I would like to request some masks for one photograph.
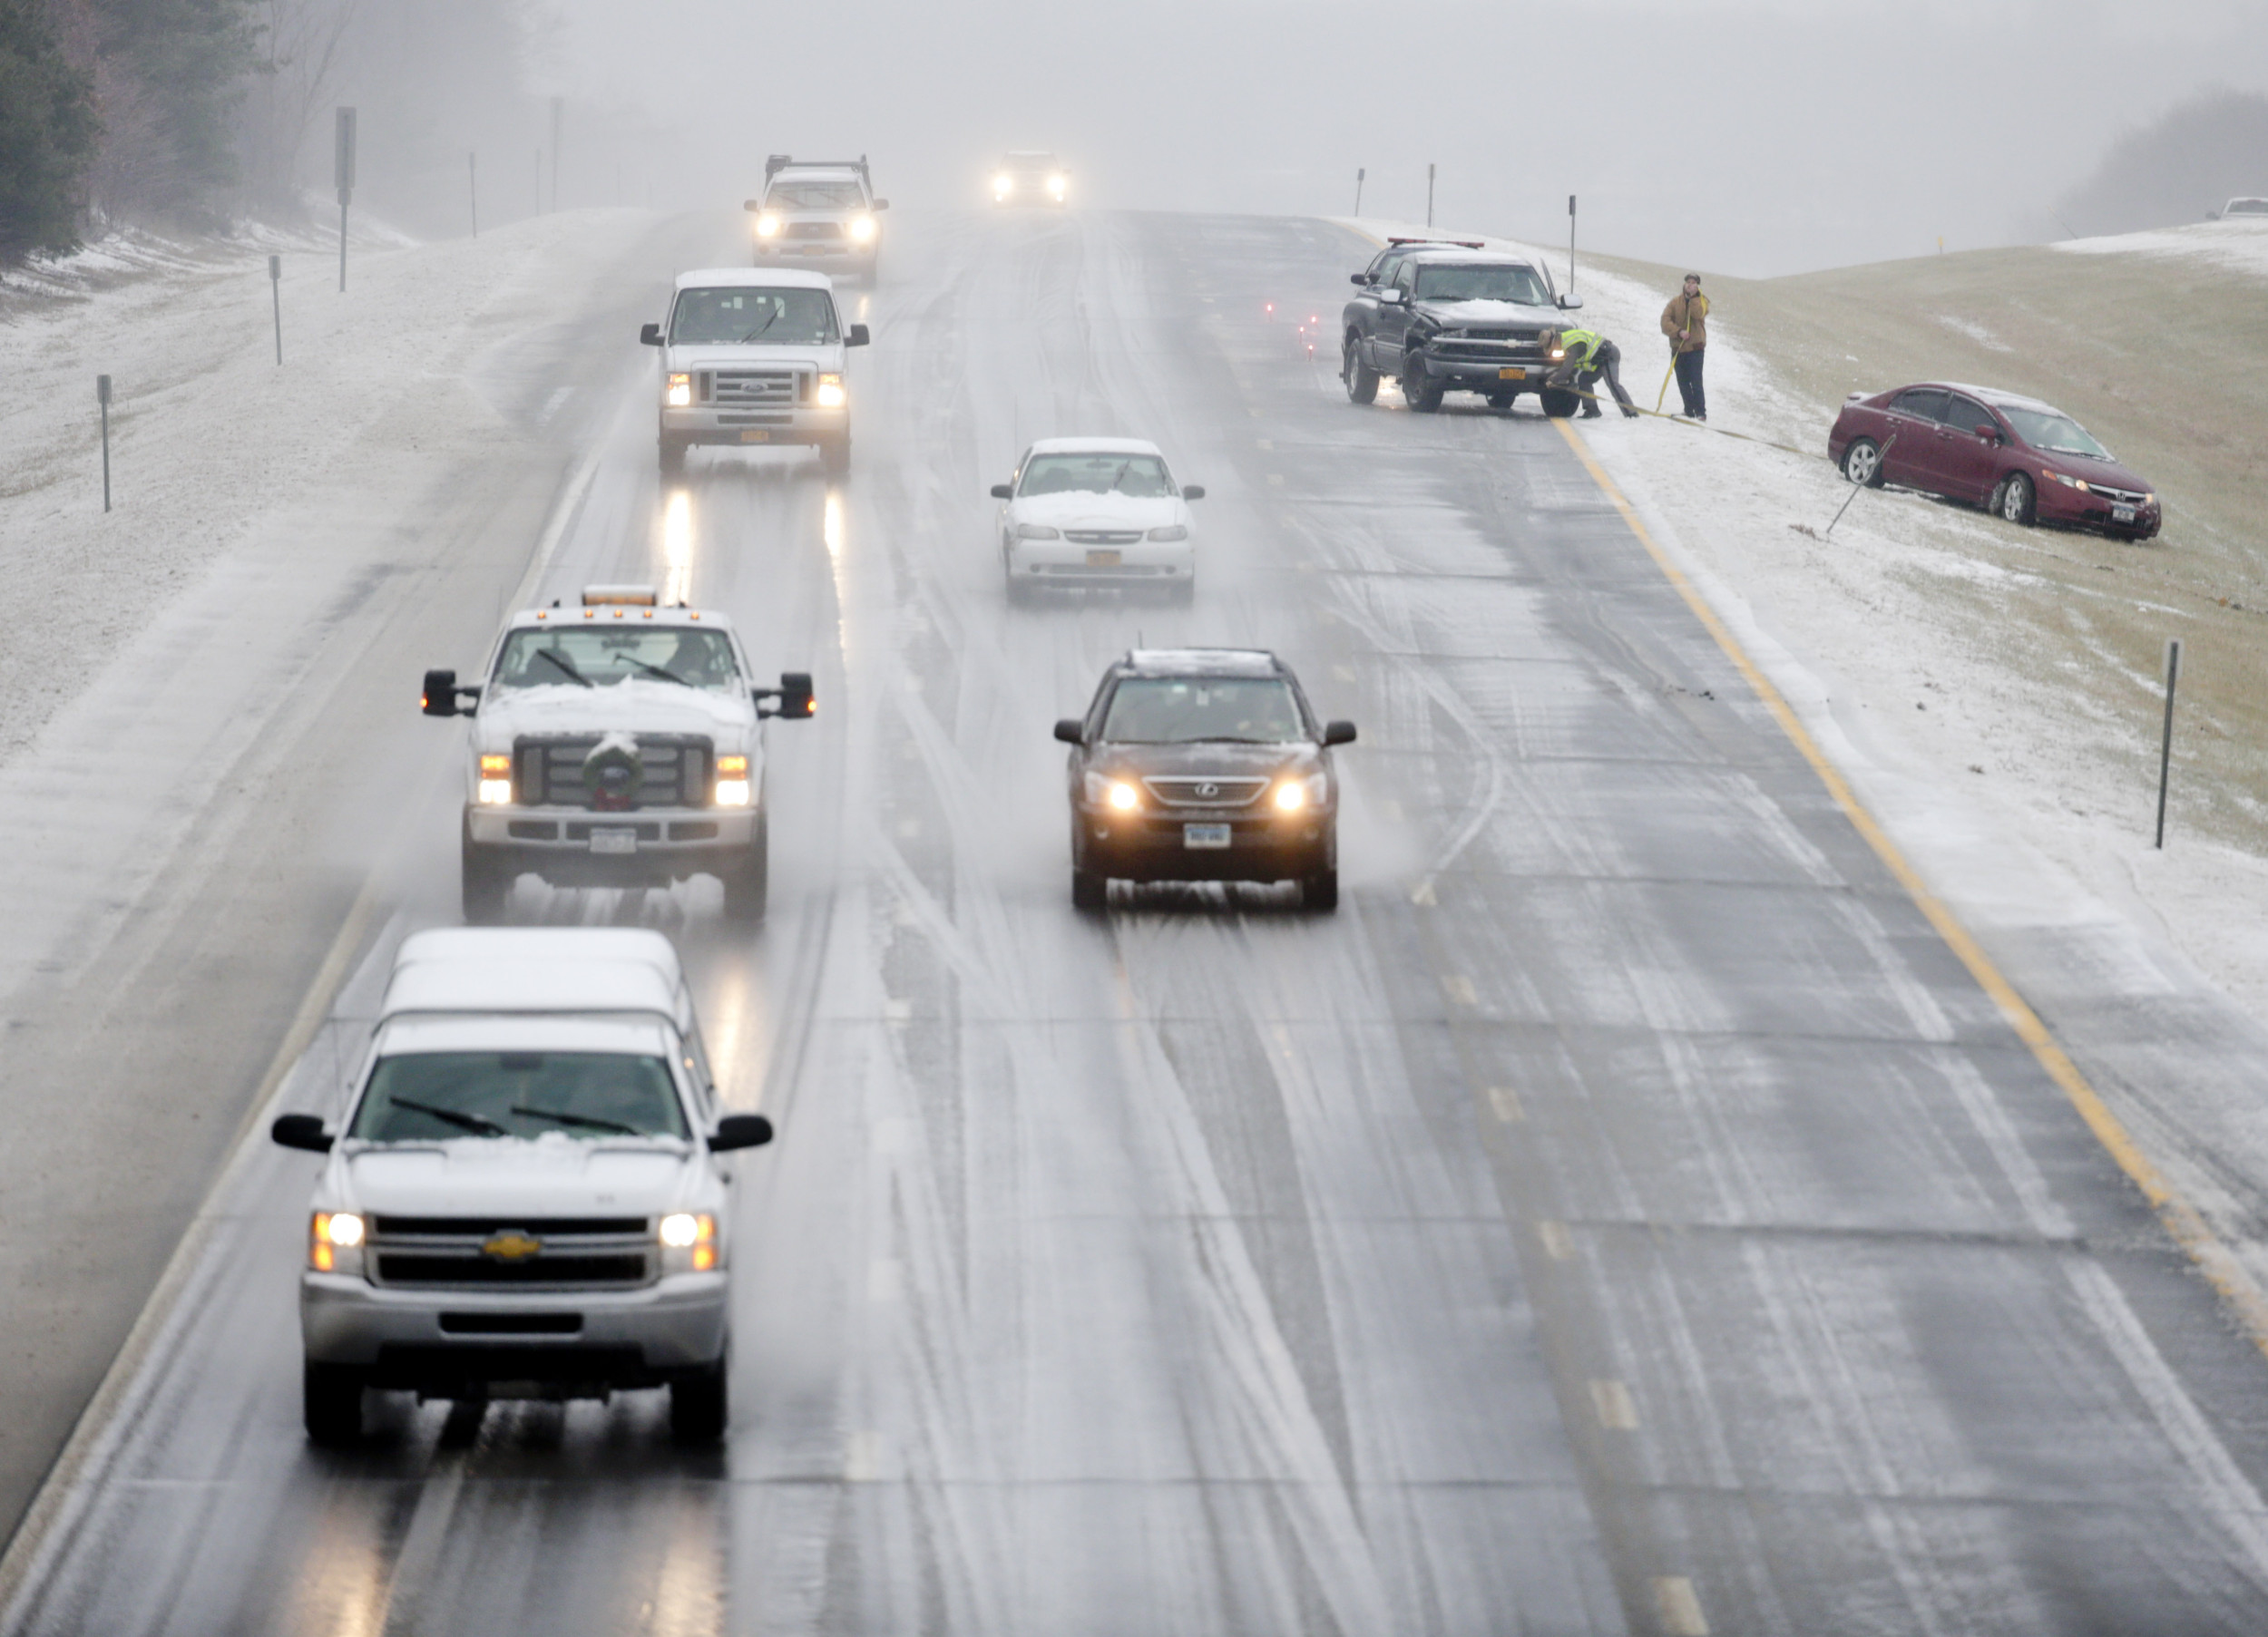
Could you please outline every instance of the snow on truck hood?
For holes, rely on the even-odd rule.
[[[1578,321],[1561,315],[1557,308],[1492,299],[1475,298],[1452,301],[1421,300],[1418,304],[1428,316],[1446,324],[1458,325],[1526,322],[1553,326],[1572,326]]]
[[[753,699],[745,692],[713,692],[635,677],[587,688],[568,682],[494,693],[483,697],[475,720],[484,732],[504,735],[526,733],[584,734],[619,729],[635,733],[724,736],[752,731],[756,719]]]
[[[1116,492],[1070,492],[1018,497],[1013,503],[1016,520],[1065,528],[1092,528],[1105,530],[1147,529],[1186,521],[1186,507],[1178,496],[1137,497]]]
[[[597,1142],[549,1133],[535,1138],[466,1138],[349,1151],[342,1162],[353,1206],[364,1213],[435,1216],[462,1215],[542,1218],[581,1215],[654,1216],[684,1206],[697,1188],[699,1151],[690,1145],[662,1137],[635,1145],[617,1139]]]

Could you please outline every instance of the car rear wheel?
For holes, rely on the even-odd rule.
[[[1429,414],[1437,412],[1442,404],[1444,388],[1430,379],[1422,355],[1412,353],[1405,357],[1401,384],[1407,405],[1413,411]]]
[[[671,1437],[679,1445],[696,1446],[715,1444],[725,1435],[729,1417],[728,1366],[725,1359],[671,1382],[670,1412]]]
[[[1338,904],[1338,873],[1334,865],[1304,877],[1301,882],[1302,907],[1307,911],[1322,912],[1334,911]]]
[[[1853,484],[1868,487],[1882,487],[1884,476],[1881,448],[1870,438],[1861,437],[1853,440],[1845,452],[1843,462],[1843,474]]]
[[[1380,380],[1379,374],[1362,361],[1357,354],[1355,338],[1351,334],[1344,343],[1342,375],[1350,401],[1356,404],[1366,405],[1374,402]]]
[[[516,876],[468,838],[461,844],[461,906],[464,921],[471,926],[492,925],[503,921],[507,901]]]
[[[362,1437],[364,1375],[351,1367],[308,1361],[303,1363],[303,1423],[308,1440],[322,1447],[343,1447],[355,1444]]]
[[[1108,878],[1099,873],[1075,865],[1073,869],[1071,895],[1074,910],[1085,912],[1102,911],[1108,905]]]
[[[2036,493],[2031,481],[2021,473],[2011,473],[2002,480],[1993,497],[1990,509],[2004,521],[2019,525],[2029,525],[2036,521]]]

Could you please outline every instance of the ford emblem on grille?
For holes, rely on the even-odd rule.
[[[1200,782],[1195,787],[1194,794],[1203,799],[1212,799],[1217,797],[1220,793],[1218,784],[1212,782]]]
[[[482,1252],[488,1257],[503,1262],[517,1262],[540,1254],[543,1242],[520,1230],[508,1228],[492,1234],[482,1245]]]
[[[643,765],[635,736],[616,729],[603,736],[583,760],[582,774],[593,810],[624,812],[634,807],[643,778]]]

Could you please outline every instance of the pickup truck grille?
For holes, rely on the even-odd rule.
[[[368,1252],[376,1283],[394,1287],[574,1288],[638,1286],[652,1279],[654,1243],[650,1224],[644,1218],[426,1218],[379,1215],[374,1218]]]
[[[748,370],[721,370],[714,373],[709,400],[718,405],[787,404],[807,396],[808,373],[787,369],[751,369]]]
[[[1172,807],[1239,807],[1247,805],[1258,798],[1269,782],[1264,777],[1159,776],[1144,777],[1143,784],[1160,803]]]
[[[787,237],[804,239],[841,239],[846,237],[844,225],[836,220],[793,221],[787,225]]]
[[[1471,329],[1458,336],[1441,336],[1429,343],[1427,351],[1433,356],[1507,363],[1547,363],[1540,332],[1530,329]]]
[[[629,807],[709,806],[713,760],[710,740],[694,736],[648,735],[637,738],[641,777]],[[599,743],[599,735],[520,737],[514,747],[515,792],[522,805],[594,807],[594,793],[583,777],[583,762]]]

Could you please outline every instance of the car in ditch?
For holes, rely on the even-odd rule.
[[[1196,564],[1189,502],[1204,498],[1203,485],[1178,483],[1156,443],[1122,438],[1057,438],[1036,441],[1023,454],[1010,482],[992,486],[991,496],[1002,502],[997,522],[1007,598],[1022,603],[1044,589],[1153,589],[1186,604],[1194,598]]]
[[[670,940],[650,930],[559,928],[418,932],[400,945],[361,1066],[335,1125],[315,1112],[280,1115],[270,1127],[277,1145],[325,1156],[311,1195],[300,1290],[304,1429],[318,1445],[349,1446],[362,1436],[367,1393],[395,1390],[449,1400],[604,1398],[618,1391],[667,1389],[672,1434],[685,1443],[712,1443],[725,1433],[729,1412],[730,1152],[769,1143],[774,1131],[763,1115],[727,1112],[710,1073],[688,987]]]
[[[1561,356],[1556,345],[1561,312],[1581,307],[1581,297],[1557,293],[1545,266],[1528,258],[1499,251],[1413,246],[1347,303],[1343,312],[1342,378],[1350,399],[1360,405],[1374,403],[1382,377],[1397,379],[1407,406],[1420,413],[1438,412],[1448,391],[1477,392],[1495,409],[1508,408],[1523,394],[1538,395],[1548,415],[1571,415],[1581,402],[1573,392],[1546,385]]]
[[[730,619],[714,610],[660,606],[654,587],[594,585],[584,590],[580,607],[526,609],[507,620],[477,681],[463,683],[450,668],[426,671],[420,706],[427,716],[467,717],[461,841],[463,914],[474,925],[501,920],[519,877],[530,873],[556,887],[661,888],[705,873],[722,882],[726,915],[745,922],[761,918],[768,892],[768,802],[764,719],[806,720],[816,710],[808,673],[784,673],[777,687],[758,687]]]
[[[2162,503],[2147,482],[2122,464],[2073,418],[2048,404],[2018,394],[1950,382],[1923,382],[1870,395],[1851,394],[1829,433],[1829,455],[1850,482],[1867,486],[1893,485],[1982,507],[2010,522],[2062,524],[2132,541],[2153,539],[2163,526]]]
[[[663,477],[681,476],[691,446],[816,446],[829,474],[847,472],[852,447],[846,351],[870,344],[867,326],[842,323],[831,280],[825,274],[800,268],[709,268],[679,274],[665,318],[641,326],[640,343],[660,349],[657,459]]]
[[[752,218],[753,260],[756,265],[797,265],[852,274],[872,287],[877,270],[882,235],[879,216],[889,209],[889,200],[875,197],[870,167],[865,155],[854,161],[798,161],[786,154],[767,157],[763,195],[744,202]]]
[[[1054,736],[1067,745],[1073,902],[1081,911],[1105,908],[1110,881],[1297,882],[1305,909],[1331,911],[1338,902],[1337,814],[1340,792],[1331,750],[1357,739],[1353,722],[1318,722],[1292,669],[1269,651],[1235,649],[1134,649],[1108,668],[1084,716],[1057,721]]]

